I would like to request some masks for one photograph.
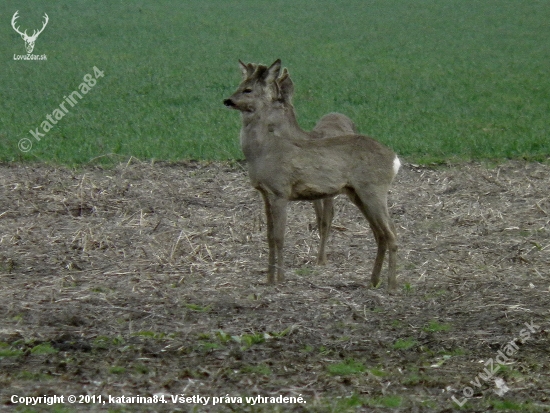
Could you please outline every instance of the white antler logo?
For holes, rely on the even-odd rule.
[[[27,35],[26,30],[22,33],[19,29],[20,28],[15,26],[16,20],[19,16],[18,15],[18,10],[13,15],[11,23],[13,28],[17,33],[21,35],[21,36],[25,42],[26,49],[29,54],[33,51],[35,44],[36,39],[46,26],[49,20],[48,15],[44,12],[44,19],[43,25],[41,29],[37,31],[33,29],[33,34],[30,36]]]

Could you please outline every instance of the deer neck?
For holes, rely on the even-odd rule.
[[[309,134],[300,128],[297,122],[294,109],[292,105],[285,103],[275,102],[269,107],[251,112],[242,112],[243,126],[241,130],[241,146],[246,159],[250,161],[261,158],[263,154],[284,151],[284,147],[296,140],[301,140],[310,138]]]
[[[253,161],[261,158],[263,154],[284,151],[284,147],[296,140],[301,140],[310,138],[310,134],[301,129],[296,119],[294,108],[291,104],[278,102],[274,102],[272,105],[252,112],[242,112],[243,124],[241,131],[241,147],[245,156],[248,161]]]

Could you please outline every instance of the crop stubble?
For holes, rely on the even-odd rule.
[[[260,196],[249,186],[245,169],[240,164],[208,163],[151,164],[133,161],[110,169],[91,166],[76,170],[44,165],[1,165],[0,170],[0,311],[1,315],[0,341],[23,351],[20,356],[0,358],[0,397],[4,404],[11,394],[34,395],[80,393],[121,395],[162,393],[211,395],[302,394],[309,403],[291,408],[295,411],[329,411],[341,398],[355,394],[369,401],[385,395],[400,396],[402,411],[451,411],[451,399],[483,369],[479,361],[495,356],[497,349],[515,337],[524,322],[535,320],[542,332],[522,347],[504,377],[511,390],[504,398],[518,403],[547,404],[549,382],[547,337],[550,254],[550,168],[544,164],[510,161],[491,168],[473,163],[431,168],[404,165],[390,194],[391,211],[399,233],[399,292],[394,295],[367,287],[376,245],[364,218],[343,196],[337,199],[334,227],[328,246],[329,263],[325,268],[313,265],[318,242],[312,205],[294,202],[289,212],[287,250],[288,282],[272,287],[265,285],[266,252],[265,223]],[[328,365],[352,359],[385,374],[364,373],[341,377],[329,373]],[[496,397],[489,382],[470,404],[483,410]],[[47,341],[58,352],[37,356],[28,349]],[[435,333],[424,328],[433,320],[450,325],[450,331]],[[416,343],[408,350],[392,349],[398,338]],[[157,408],[167,410],[189,407],[168,405]],[[131,406],[132,411],[146,411],[146,406]],[[263,337],[255,342],[243,340],[252,336]],[[375,401],[366,411],[378,411]]]

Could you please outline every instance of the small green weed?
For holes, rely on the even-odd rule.
[[[24,352],[22,350],[14,348],[7,343],[3,342],[0,342],[0,358],[5,357],[16,357],[22,355]]]
[[[366,404],[372,407],[393,408],[398,408],[402,403],[402,398],[398,396],[392,395],[383,396],[365,400],[368,403]]]
[[[450,324],[442,324],[434,320],[433,320],[428,323],[428,325],[423,328],[423,331],[428,332],[445,332],[450,330],[451,328]]]
[[[222,344],[225,344],[231,341],[232,339],[232,337],[228,334],[222,331],[223,330],[219,330],[215,332],[215,335]]]
[[[324,346],[320,346],[318,350],[320,355],[325,355],[323,356],[329,355],[333,353],[333,350],[329,349]]]
[[[92,344],[94,348],[104,350],[114,346],[120,346],[124,344],[125,340],[120,336],[114,337],[102,336],[98,336],[93,342]]]
[[[346,412],[356,412],[356,408],[364,406],[365,402],[362,397],[356,394],[352,394],[351,396],[338,398],[333,402],[331,404],[331,412],[337,413]]]
[[[314,351],[314,347],[310,345],[306,345],[302,350],[300,350],[301,352],[306,353],[312,353],[310,352]]]
[[[277,332],[272,331],[268,333],[269,335],[270,336],[274,338],[281,338],[286,336],[292,331],[292,327],[287,327],[287,328],[281,331]]]
[[[456,348],[449,351],[441,351],[437,354],[443,355],[454,356],[462,356],[466,354],[466,350],[460,348]]]
[[[52,377],[51,375],[37,372],[32,372],[26,371],[24,370],[17,374],[17,378],[22,379],[20,380],[37,381],[46,381],[51,379]]]
[[[305,277],[313,275],[315,272],[315,270],[311,267],[307,266],[303,266],[303,267],[296,269],[295,272],[297,276]]]
[[[403,323],[401,321],[397,320],[393,320],[390,325],[392,326],[390,327],[397,328],[401,328],[403,327]]]
[[[11,259],[1,259],[0,262],[0,271],[3,272],[11,273],[16,267],[16,265],[14,261],[10,258]]]
[[[383,377],[387,376],[387,373],[384,371],[380,369],[377,368],[373,368],[368,370],[371,374],[377,377]]]
[[[252,345],[264,343],[265,342],[265,338],[264,334],[260,333],[255,333],[251,334],[243,334],[236,340],[245,346],[242,348],[245,350],[250,348]]]
[[[405,293],[409,293],[412,292],[413,288],[410,283],[405,283],[403,286],[403,291],[404,289]]]
[[[329,374],[333,375],[344,376],[362,373],[366,371],[365,366],[361,363],[352,359],[347,359],[342,363],[338,363],[330,365],[327,367]]]
[[[490,399],[488,402],[493,410],[502,411],[519,411],[527,413],[532,413],[547,412],[548,410],[546,406],[542,405],[537,405],[532,403],[528,401],[523,403],[519,403],[508,400]]]
[[[137,373],[142,374],[148,374],[150,370],[149,369],[146,365],[142,364],[138,364],[134,366],[134,369]]]
[[[200,350],[204,352],[208,352],[214,350],[216,350],[222,348],[222,346],[220,343],[212,342],[201,342],[199,346]]]
[[[393,346],[393,349],[398,350],[407,350],[417,345],[418,343],[416,340],[409,338],[405,339],[397,339]]]
[[[401,383],[406,386],[408,385],[410,386],[419,384],[421,381],[421,376],[420,376],[416,373],[412,373],[410,374],[401,380]]]
[[[260,375],[267,376],[271,375],[272,373],[271,369],[265,364],[261,364],[254,366],[250,365],[246,365],[241,368],[241,373],[246,374],[256,374]]]
[[[521,404],[506,400],[493,400],[489,401],[490,405],[496,410],[505,410],[524,411],[528,411],[523,404]]]
[[[499,365],[500,367],[499,371],[499,375],[506,379],[522,379],[524,378],[524,374],[523,374],[519,371],[507,365]]]
[[[200,312],[207,312],[211,310],[211,306],[204,306],[193,304],[184,304],[185,307],[193,311]]]
[[[58,350],[52,347],[50,343],[43,343],[33,347],[30,351],[31,351],[31,354],[39,355],[56,353],[59,351]]]
[[[149,338],[157,340],[160,340],[168,338],[169,339],[173,339],[175,335],[173,334],[167,334],[162,332],[144,331],[137,331],[139,332],[132,333],[132,336],[138,337]]]
[[[114,374],[123,374],[126,372],[126,368],[119,366],[113,366],[109,369],[109,373]]]

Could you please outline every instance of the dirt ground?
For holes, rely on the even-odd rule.
[[[380,289],[369,288],[369,278],[376,249],[370,229],[357,209],[344,196],[337,197],[334,227],[328,246],[328,266],[314,265],[318,242],[313,209],[307,201],[290,205],[286,245],[287,282],[276,286],[266,285],[267,248],[263,208],[259,194],[249,186],[246,170],[241,164],[202,163],[154,164],[133,161],[110,168],[91,166],[76,170],[44,165],[0,165],[0,410],[26,412],[71,412],[75,411],[148,412],[232,411],[243,412],[356,412],[550,411],[550,313],[550,166],[513,160],[499,165],[466,164],[428,168],[407,164],[401,169],[390,195],[390,208],[399,232],[398,292],[386,292],[386,265]],[[24,406],[22,397],[64,396],[63,404]],[[133,404],[121,396],[143,396]],[[68,395],[77,395],[76,403],[68,402]]]

